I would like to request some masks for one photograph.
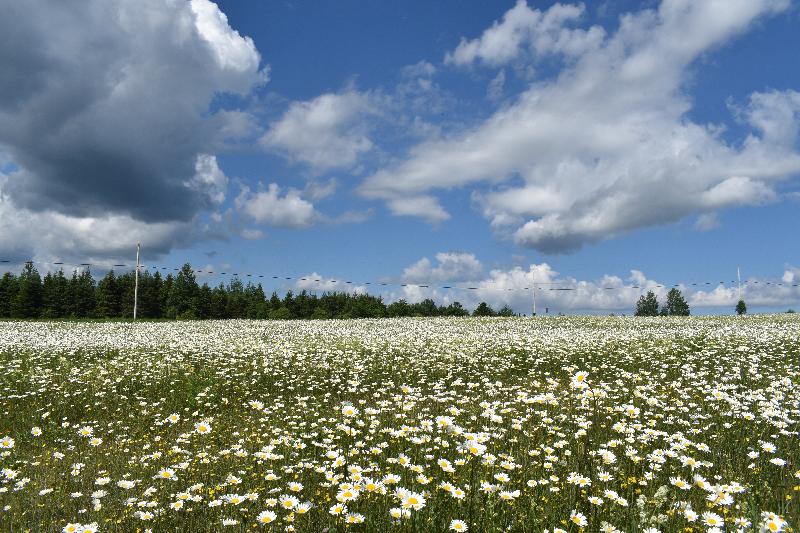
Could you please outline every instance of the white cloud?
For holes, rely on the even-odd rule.
[[[716,213],[712,212],[713,213],[705,213],[699,216],[695,222],[694,227],[699,231],[709,231],[718,228],[720,224],[718,217]]]
[[[483,266],[474,254],[459,252],[441,252],[436,254],[437,266],[433,265],[429,259],[425,257],[405,269],[402,275],[402,279],[407,282],[414,283],[443,282],[454,282],[478,279],[483,273]]]
[[[103,246],[112,255],[140,237],[162,253],[178,243],[187,243],[180,233],[195,238],[206,233],[199,220],[224,200],[228,181],[213,155],[220,142],[246,132],[247,114],[233,110],[214,111],[210,104],[222,93],[246,95],[267,80],[267,68],[259,69],[261,58],[252,41],[232,29],[217,5],[207,0],[186,1],[144,0],[134,3],[117,0],[87,0],[73,5],[27,2],[6,6],[0,20],[0,65],[0,143],[13,165],[1,182],[3,229],[15,227],[18,246],[36,254],[101,254]],[[32,232],[13,220],[14,216],[28,224],[42,224],[42,231]],[[109,232],[117,232],[116,243]]]
[[[220,68],[224,70],[239,72],[250,72],[258,70],[260,57],[252,39],[248,36],[243,37],[229,26],[227,16],[220,10],[216,4],[208,0],[191,0],[191,9],[196,16],[196,28],[200,35],[210,47]],[[268,71],[264,70],[260,74],[265,82]],[[238,90],[245,91],[249,90],[249,85],[245,85]]]
[[[415,64],[406,66],[401,69],[401,75],[405,78],[412,79],[429,78],[435,74],[437,70],[435,66],[429,62],[423,60]]]
[[[372,96],[352,90],[339,93],[326,93],[306,102],[293,102],[281,118],[271,126],[261,139],[261,143],[265,148],[279,152],[292,161],[305,163],[317,172],[335,168],[345,168],[353,166],[361,156],[372,149],[373,143],[368,135],[369,131],[368,117],[379,112]]]
[[[367,292],[366,286],[352,283],[346,283],[346,280],[331,278],[327,278],[315,272],[313,272],[298,279],[295,284],[295,289],[300,290],[330,292],[348,292],[352,293],[363,294]]]
[[[727,143],[721,136],[721,126],[694,123],[686,116],[692,105],[685,88],[688,70],[697,58],[746,30],[757,19],[788,8],[786,0],[741,0],[698,2],[664,0],[659,8],[622,16],[618,30],[586,48],[579,48],[555,78],[533,82],[517,99],[474,127],[447,137],[423,141],[412,148],[406,157],[369,175],[358,189],[364,197],[385,200],[393,213],[417,215],[432,221],[446,218],[429,216],[426,209],[396,209],[414,198],[424,198],[427,205],[438,206],[431,190],[475,186],[473,197],[494,228],[514,237],[519,244],[549,252],[563,252],[639,228],[674,222],[683,218],[742,205],[760,205],[778,198],[774,182],[800,174],[800,155],[797,150],[800,93],[792,91],[754,92],[740,109],[733,105],[735,115],[751,132],[741,145]],[[507,61],[520,46],[485,45],[483,36],[479,41],[466,41],[455,63],[477,58],[485,62]],[[531,17],[525,4],[516,4],[515,17]],[[490,30],[502,36],[509,22],[505,20]]]
[[[530,313],[532,309],[534,281],[536,287],[537,313],[544,314],[547,307],[550,314],[611,311],[631,315],[640,296],[650,290],[654,291],[661,303],[665,302],[667,292],[676,280],[660,281],[648,278],[641,270],[631,270],[627,279],[612,275],[605,275],[595,280],[583,280],[559,274],[548,263],[532,264],[527,268],[494,269],[487,275],[465,275],[457,287],[475,287],[474,290],[444,290],[441,285],[451,285],[446,277],[439,277],[427,259],[423,258],[405,269],[402,280],[416,284],[392,290],[387,296],[388,302],[402,298],[410,302],[418,302],[428,297],[446,305],[457,300],[469,309],[474,309],[480,301],[485,301],[496,310],[507,304],[518,312]],[[751,308],[795,306],[800,298],[800,288],[791,286],[800,276],[800,270],[789,267],[783,275],[783,285],[754,277],[742,286],[742,296]],[[738,300],[738,289],[736,283],[720,285],[715,282],[715,288],[706,290],[687,284],[678,287],[691,306],[695,315],[710,307],[733,308]]]
[[[226,192],[228,183],[228,178],[219,167],[215,156],[207,154],[199,154],[196,159],[195,164],[195,174],[186,184],[189,188],[204,192],[212,203],[218,205],[224,202]]]
[[[502,21],[496,22],[478,38],[471,40],[462,39],[459,45],[453,52],[446,55],[444,62],[457,65],[467,65],[478,61],[490,66],[497,66],[509,63],[517,58],[527,49],[535,56],[558,54],[569,56],[577,56],[601,43],[606,33],[600,26],[593,26],[587,30],[566,28],[567,25],[580,19],[584,11],[583,5],[567,5],[556,3],[545,11],[529,8],[525,0],[518,0],[517,4],[504,15]]]
[[[253,192],[247,187],[243,187],[240,193],[235,200],[236,209],[256,222],[269,226],[278,227],[300,228],[309,226],[314,223],[317,217],[313,204],[302,198],[300,191],[290,188],[282,196],[280,187],[275,183],[270,183],[267,189]]]
[[[421,196],[399,197],[395,197],[388,200],[388,206],[394,215],[403,216],[415,216],[423,219],[431,223],[438,223],[449,219],[450,215],[440,204],[436,198],[426,195]]]
[[[253,228],[244,228],[239,231],[239,235],[243,238],[247,240],[258,240],[264,237],[265,233],[261,230]]]
[[[490,82],[487,88],[487,98],[492,101],[499,101],[503,96],[504,87],[506,79],[505,70],[503,69],[498,72],[498,73]]]
[[[334,194],[338,186],[337,178],[331,178],[325,181],[311,180],[306,184],[304,192],[305,194],[311,201],[316,202],[326,198]]]
[[[796,283],[800,280],[800,268],[788,266],[784,272],[782,278],[782,282],[791,284]]]
[[[59,260],[98,263],[108,262],[108,258],[135,258],[136,242],[141,243],[144,253],[151,258],[162,255],[174,247],[180,247],[202,236],[203,230],[196,221],[178,222],[143,222],[126,215],[104,215],[93,217],[70,216],[53,211],[34,211],[17,207],[7,198],[0,196],[0,248],[6,256],[2,259],[45,261]]]

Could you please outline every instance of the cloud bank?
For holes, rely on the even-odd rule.
[[[546,11],[529,8],[522,0],[480,37],[464,40],[445,58],[449,65],[496,68],[517,60],[535,68],[543,59],[558,65],[558,72],[550,77],[534,78],[518,97],[475,126],[443,138],[428,139],[412,147],[407,155],[369,175],[358,188],[363,197],[386,201],[390,211],[438,222],[450,217],[434,195],[434,191],[472,186],[474,201],[493,228],[522,245],[550,253],[562,253],[640,228],[675,222],[691,215],[702,215],[737,206],[766,204],[780,198],[775,184],[800,174],[800,155],[797,151],[800,93],[791,90],[754,92],[746,101],[731,106],[732,115],[750,131],[740,144],[726,141],[720,125],[696,123],[688,117],[693,105],[686,87],[695,61],[746,31],[758,21],[788,9],[788,0],[719,0],[699,2],[664,0],[658,8],[624,15],[612,35],[596,27],[578,29],[583,12],[582,6],[557,4]]]
[[[241,129],[241,116],[231,112],[210,113],[211,102],[219,93],[245,95],[267,80],[267,69],[259,69],[261,58],[252,40],[233,30],[218,7],[210,1],[173,2],[150,0],[133,3],[116,0],[92,0],[75,4],[28,2],[8,4],[0,21],[0,34],[4,35],[0,51],[0,149],[13,164],[0,175],[0,233],[16,232],[15,246],[32,255],[67,251],[65,246],[51,246],[46,235],[59,235],[74,246],[70,253],[116,253],[117,246],[105,240],[103,226],[129,229],[117,235],[117,242],[158,235],[153,249],[165,250],[183,239],[174,237],[201,212],[216,208],[224,199],[227,181],[212,152],[221,137]],[[37,224],[36,232],[14,224],[18,219],[25,226]]]
[[[632,314],[639,297],[651,289],[662,303],[666,301],[666,294],[676,280],[654,280],[639,270],[631,270],[626,278],[608,274],[594,280],[584,280],[558,273],[548,263],[532,264],[526,268],[494,269],[485,275],[477,258],[471,254],[439,253],[435,264],[425,257],[406,268],[400,278],[403,282],[415,284],[393,289],[387,294],[387,301],[393,301],[402,298],[412,303],[427,298],[446,304],[458,301],[469,309],[473,309],[483,300],[496,310],[506,305],[521,313],[531,314],[533,305],[533,292],[532,287],[536,287],[537,313],[558,313],[609,312]],[[800,279],[800,269],[787,265],[779,282],[755,278],[743,279],[742,296],[751,308],[766,307],[798,307],[800,303],[800,287],[794,286]],[[726,284],[694,285],[689,281],[678,286],[697,315],[707,308],[726,307],[732,312],[739,298],[738,288],[731,277]],[[441,286],[475,287],[474,290],[447,290]]]

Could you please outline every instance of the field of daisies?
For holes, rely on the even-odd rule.
[[[390,319],[339,321],[247,321],[132,323],[0,322],[0,530],[45,532],[146,531],[394,531],[671,532],[798,531],[800,520],[800,319],[779,317],[629,318]]]

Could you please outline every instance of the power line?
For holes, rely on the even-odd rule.
[[[380,281],[371,281],[361,282],[349,280],[325,279],[306,276],[281,276],[269,274],[240,273],[236,272],[220,272],[198,269],[191,269],[194,274],[220,275],[269,280],[288,281],[305,281],[317,283],[390,287],[409,287],[453,290],[480,291],[484,290],[505,292],[518,291],[580,291],[583,287],[564,282],[533,282],[531,286],[517,287],[488,287],[484,285],[439,285],[435,283],[400,283]],[[667,284],[654,284],[619,286],[595,286],[594,288],[602,290],[646,290],[663,288],[727,286],[738,284],[737,280],[727,281],[723,280],[718,282],[713,281]],[[87,267],[98,266],[106,269],[108,264],[74,263],[59,261],[25,261],[19,262],[6,259],[0,259],[0,263],[15,264],[29,263],[44,265]],[[741,281],[741,285],[762,285],[786,287],[799,287],[800,283],[788,283],[752,280]],[[139,265],[139,269],[175,272],[182,270],[179,268],[152,264],[150,265]],[[118,263],[110,266],[130,268],[136,271],[136,265]],[[497,280],[487,280],[479,283],[497,283]]]

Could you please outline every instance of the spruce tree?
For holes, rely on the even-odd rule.
[[[96,298],[96,317],[118,317],[120,314],[120,295],[118,289],[117,279],[112,268],[106,275],[97,285]]]
[[[17,280],[17,289],[12,308],[12,316],[19,318],[35,318],[41,316],[42,312],[42,282],[39,273],[32,263],[28,261]]]
[[[70,314],[75,317],[82,318],[90,317],[94,315],[96,305],[95,292],[95,282],[88,268],[78,274],[77,270],[73,272],[73,275],[69,283],[70,307]]]
[[[638,301],[634,315],[637,316],[658,316],[659,312],[659,306],[657,298],[653,291],[648,291],[646,295],[642,295]]]
[[[227,297],[226,318],[245,318],[247,314],[247,300],[242,282],[237,276],[234,276],[227,288]]]
[[[738,315],[742,315],[746,314],[747,310],[746,304],[744,300],[740,299],[737,304],[735,310],[737,314]]]
[[[667,295],[667,300],[662,312],[663,315],[672,316],[690,316],[690,311],[689,306],[682,294],[681,291],[676,288],[671,288]]]
[[[247,304],[246,314],[247,318],[255,319],[266,318],[266,299],[261,284],[255,285],[248,283],[245,292]],[[308,313],[303,315],[303,318],[310,318],[312,311],[310,304],[308,307]],[[306,294],[304,290],[302,294]]]
[[[174,279],[172,273],[168,273],[161,283],[159,291],[159,317],[164,318],[175,318],[169,315],[169,300]]]
[[[142,316],[153,318],[163,318],[161,302],[161,296],[163,289],[163,280],[160,273],[156,271],[151,277],[148,272],[140,272],[140,289],[144,288],[144,294],[140,294],[141,302],[145,305],[144,309],[147,314]],[[144,285],[141,284],[144,279]]]
[[[228,294],[223,284],[221,282],[217,287],[213,289],[211,296],[211,302],[210,317],[216,319],[221,319],[228,318],[227,311]]]
[[[56,287],[55,275],[49,272],[44,277],[42,283],[42,316],[46,318],[57,318],[62,315],[59,311],[60,303],[60,299]]]
[[[514,316],[514,312],[512,308],[508,305],[504,305],[497,313],[498,316],[506,317],[510,317]]]
[[[17,291],[17,278],[12,272],[5,272],[0,280],[0,318],[9,318],[13,316],[13,307]]]
[[[174,280],[171,287],[167,302],[168,316],[171,318],[196,318],[198,313],[195,307],[197,294],[199,289],[195,276],[190,264],[185,263]]]
[[[196,302],[194,306],[198,315],[197,318],[204,319],[208,319],[213,317],[212,309],[213,301],[213,295],[212,290],[206,282],[199,289],[196,298]]]
[[[473,316],[495,316],[495,313],[491,307],[485,302],[480,302],[480,303],[473,313]]]

